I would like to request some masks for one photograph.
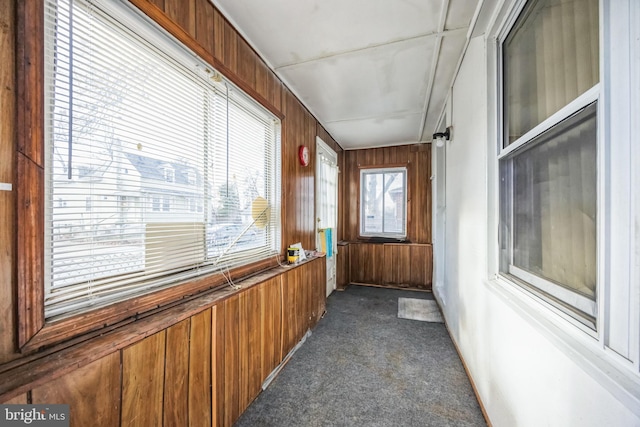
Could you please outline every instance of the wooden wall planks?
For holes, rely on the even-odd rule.
[[[188,400],[189,382],[189,357],[190,349],[189,347],[190,319],[185,320],[176,324],[166,330],[166,341],[165,360],[163,420],[164,420],[164,425],[187,426],[189,421],[189,404]]]
[[[40,142],[44,136],[44,129],[42,125],[44,118],[44,79],[40,78],[40,72],[44,67],[44,45],[38,40],[28,35],[40,34],[44,27],[43,0],[34,0],[26,2],[18,1],[14,4],[18,11],[18,17],[15,29],[15,39],[20,42],[16,44],[16,94],[18,99],[23,100],[33,97],[36,101],[35,105],[25,102],[17,103],[16,118],[17,150],[39,167],[44,167],[44,148]],[[10,64],[1,64],[8,68]]]
[[[208,52],[213,55],[215,50],[214,37],[214,32],[211,27],[214,20],[214,6],[207,0],[195,0],[195,38],[200,45]]]
[[[66,403],[72,406],[72,425],[136,426],[159,425],[232,425],[260,391],[262,383],[306,332],[317,324],[325,308],[326,263],[324,258],[316,258],[292,269],[284,270],[281,274],[247,288],[183,320],[178,319],[168,327],[137,342],[58,376],[30,390],[34,403]],[[78,360],[89,359],[77,348],[72,348],[79,356]],[[93,352],[90,343],[80,343],[75,346],[86,346],[86,352]],[[21,395],[10,402],[26,402],[26,395]],[[58,354],[48,356],[57,363]],[[37,358],[29,363],[42,363]]]
[[[326,310],[326,270],[325,263],[315,263],[312,267],[315,271],[313,282],[312,282],[314,291],[311,297],[310,303],[313,308],[315,317],[311,319],[310,328],[319,322],[324,315]],[[302,280],[306,280],[304,276]]]
[[[432,246],[428,244],[391,244],[369,243],[349,243],[350,260],[349,283],[355,283],[381,285],[396,287],[430,290],[432,282]]]
[[[310,115],[289,90],[285,90],[284,103],[284,113],[286,118],[283,124],[283,132],[282,145],[283,159],[282,163],[283,201],[283,221],[286,225],[283,229],[283,242],[285,246],[301,241],[303,248],[315,248],[315,199],[314,195],[315,153],[315,122],[311,122]],[[309,148],[310,161],[308,166],[301,166],[298,160],[298,149],[302,144]]]
[[[212,318],[211,320],[212,312],[210,308],[201,313],[191,317],[189,340],[188,346],[189,352],[188,397],[188,404],[189,426],[211,426],[211,419],[212,397],[211,393],[212,385],[211,365],[212,349]]]
[[[109,355],[32,390],[32,404],[68,404],[70,408],[70,426],[101,426],[108,427],[119,425],[121,380],[120,375],[120,353],[116,352]]]
[[[350,245],[345,243],[338,246],[337,261],[336,287],[340,290],[344,290],[349,284],[351,282],[350,277]]]
[[[225,331],[226,316],[225,305],[223,301],[212,308],[212,361],[211,365],[212,379],[212,417],[213,421],[212,425],[220,426],[224,426],[225,412]]]
[[[127,348],[122,351],[122,405],[121,426],[137,426],[144,427],[163,426],[163,399],[165,364],[165,347],[166,331],[163,330]]]
[[[171,0],[165,0],[164,11],[170,19],[180,26],[187,33],[193,36],[196,35],[196,7],[195,0],[181,0],[180,2]]]
[[[240,294],[239,299],[239,354],[240,364],[239,368],[240,404],[241,411],[242,413],[259,393],[262,383],[262,359],[263,355],[261,349],[262,340],[261,338],[262,332],[260,323],[261,321],[261,304],[260,291],[259,287],[254,287]]]
[[[18,223],[16,244],[17,266],[17,292],[18,310],[26,315],[22,317],[18,327],[17,341],[19,346],[23,346],[37,331],[41,329],[44,322],[44,312],[40,308],[44,299],[43,277],[44,217],[44,202],[39,196],[44,191],[44,173],[43,169],[22,153],[17,153],[17,176],[29,183],[25,191],[18,192],[16,199],[17,206],[16,217]],[[37,225],[33,230],[29,230],[21,225],[26,219]],[[14,293],[12,292],[7,295],[13,298]]]
[[[164,10],[164,0],[148,0],[150,3],[156,6],[161,10]]]
[[[347,282],[425,289],[431,289],[432,261],[431,236],[431,183],[430,179],[431,167],[430,144],[422,144],[349,151],[344,153],[344,178],[341,202],[343,214],[343,239],[349,242],[349,266],[338,279]],[[359,237],[360,183],[360,168],[402,166],[407,165],[407,243],[391,244],[367,243],[368,239]],[[344,278],[348,271],[349,278]]]
[[[283,357],[281,345],[282,335],[282,305],[281,280],[279,276],[260,285],[260,295],[261,303],[260,308],[261,320],[260,324],[261,330],[261,351],[262,357],[261,372],[261,376],[264,380],[278,365]]]
[[[5,401],[0,401],[0,403],[5,404],[26,404],[27,402],[27,393],[20,395]]]
[[[14,1],[0,1],[0,62],[0,73],[0,131],[0,182],[7,183],[12,183],[14,179],[15,160],[15,123],[16,109],[15,100],[16,92],[15,69],[15,5]],[[14,300],[14,279],[13,275],[15,258],[15,247],[13,241],[14,236],[15,193],[11,191],[0,191],[0,322],[5,332],[0,334],[0,364],[8,361],[19,356],[14,351],[16,346],[15,335],[7,332],[15,330],[15,318],[16,314]]]
[[[344,241],[359,241],[359,202],[360,168],[367,167],[384,167],[406,165],[408,172],[407,239],[413,243],[431,243],[431,167],[430,144],[422,144],[361,150],[345,151],[344,156],[344,172],[345,178],[343,198],[341,200],[345,214],[344,223]]]
[[[230,425],[255,395],[261,382],[283,359],[283,336],[288,336],[284,313],[283,279],[277,277],[260,285],[242,299],[243,317],[239,296],[234,297],[139,341],[31,390],[35,398],[51,401],[57,397],[75,402],[88,410],[99,409],[102,425],[120,425],[199,424]],[[320,133],[325,141],[337,150],[342,165],[342,151],[339,146],[283,84],[208,0],[130,0],[141,10],[266,107],[283,119],[282,145],[283,193],[288,198],[283,207],[283,246],[300,240],[307,249],[315,247],[315,136]],[[0,119],[0,182],[14,182],[17,165],[15,150],[16,117],[16,69],[20,69],[31,87],[38,88],[43,83],[32,77],[38,62],[20,55],[14,48],[16,34],[31,35],[27,28],[17,29],[13,18],[16,7],[40,8],[41,0],[23,3],[16,0],[0,1],[0,103],[3,113]],[[292,347],[308,328],[313,326],[324,310],[325,263],[322,258],[296,268],[293,272],[286,308],[295,328],[286,347]],[[15,329],[15,291],[13,242],[18,239],[13,214],[17,202],[13,193],[1,192],[0,197],[0,321],[9,330]],[[22,170],[32,175],[41,173],[42,153],[27,145],[18,148],[24,152]],[[0,364],[22,356],[15,351],[17,335],[4,332],[0,336]],[[310,146],[312,164],[304,169],[298,164],[297,151],[301,144]],[[104,407],[89,400],[90,394],[77,392],[96,385],[91,392],[98,393],[102,386],[109,388],[94,401],[103,400]],[[30,236],[21,236],[25,251],[36,251],[28,245],[38,243]],[[78,425],[86,425],[84,409],[77,413],[81,420]],[[248,367],[249,376],[241,378],[240,366]],[[26,393],[9,401],[26,402]],[[240,346],[252,355],[244,359],[240,352]],[[25,266],[22,274],[37,274]],[[39,294],[29,294],[29,298],[39,298]]]
[[[225,329],[224,348],[224,410],[223,415],[224,425],[232,425],[238,418],[241,413],[240,406],[240,387],[239,380],[240,376],[239,343],[239,297],[235,296],[224,301],[225,318],[224,329]]]
[[[281,352],[284,358],[288,354],[295,344],[298,332],[297,317],[293,303],[298,299],[296,282],[297,280],[295,270],[286,273],[281,276],[282,300],[282,327],[283,329],[281,345]]]

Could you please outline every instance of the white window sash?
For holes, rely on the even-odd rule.
[[[402,239],[406,237],[407,227],[407,179],[407,167],[401,167],[399,168],[379,168],[361,169],[360,174],[360,235],[364,237],[376,237]],[[363,191],[364,179],[366,175],[375,174],[386,174],[388,173],[401,173],[403,178],[404,201],[403,208],[403,231],[400,233],[388,232],[384,232],[384,225],[383,227],[382,232],[365,232],[365,212],[364,207],[365,195],[365,191]],[[384,224],[384,210],[383,208],[382,217],[382,223]]]
[[[578,112],[599,99],[600,89],[600,84],[596,84],[590,89],[582,94],[574,100],[533,128],[508,146],[501,149],[498,158],[500,160],[508,156],[512,153],[526,145],[535,138]],[[500,147],[502,147],[503,141],[501,141]]]
[[[596,302],[588,298],[578,294],[560,285],[528,272],[513,265],[509,265],[509,272],[516,277],[530,284],[569,305],[595,318],[597,314],[597,306]]]

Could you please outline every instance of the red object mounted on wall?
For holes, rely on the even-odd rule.
[[[307,146],[301,145],[299,148],[298,155],[300,163],[303,166],[307,166],[309,163],[310,158],[309,160],[310,155],[309,154],[309,150]]]

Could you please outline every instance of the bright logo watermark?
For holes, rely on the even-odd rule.
[[[69,405],[63,404],[41,405],[0,404],[0,427],[27,426],[52,427],[69,427]]]

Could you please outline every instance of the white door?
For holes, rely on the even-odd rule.
[[[326,295],[330,295],[336,287],[337,222],[338,202],[338,177],[337,154],[317,136],[316,153],[316,223],[317,251],[327,251],[326,261],[327,273]]]

